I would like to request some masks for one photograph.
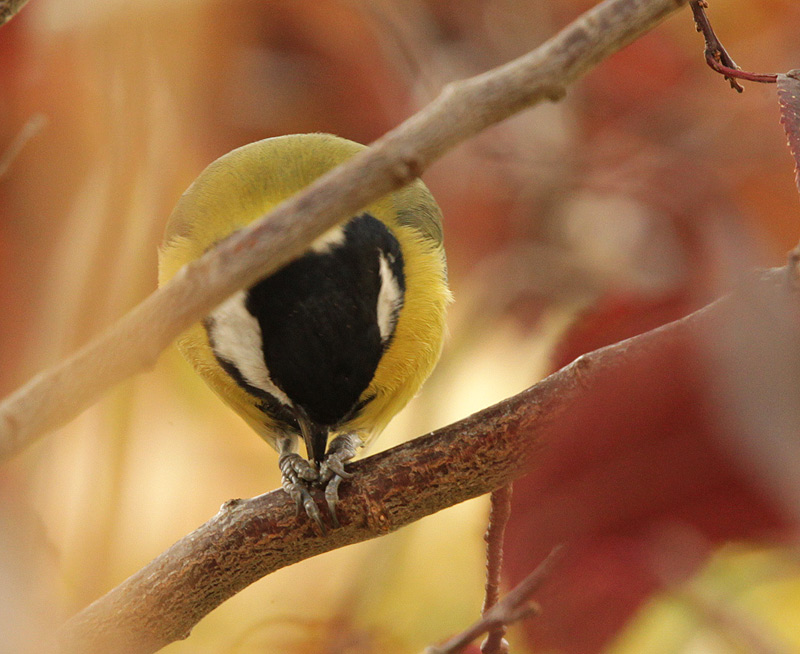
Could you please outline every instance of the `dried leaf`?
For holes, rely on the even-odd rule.
[[[778,95],[781,113],[781,122],[787,135],[789,148],[795,160],[795,180],[800,192],[800,70],[792,70],[785,74],[778,74],[777,79]]]

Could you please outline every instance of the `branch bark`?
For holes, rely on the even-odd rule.
[[[352,464],[353,478],[341,488],[340,517],[343,526],[322,538],[305,516],[295,517],[295,506],[284,492],[278,490],[252,499],[230,501],[216,516],[73,618],[63,627],[64,652],[89,654],[111,651],[127,654],[149,653],[188,635],[191,628],[216,606],[258,579],[285,566],[346,545],[381,536],[442,509],[486,493],[511,482],[535,464],[540,450],[559,437],[558,422],[596,382],[656,348],[692,337],[705,338],[719,329],[720,321],[729,324],[741,319],[742,306],[757,314],[763,307],[751,298],[768,299],[785,305],[798,297],[796,281],[798,271],[791,261],[786,268],[772,270],[750,280],[742,289],[686,317],[630,339],[589,353],[523,392],[445,428]]]
[[[238,289],[249,286],[299,255],[314,238],[366,205],[413,180],[446,151],[489,126],[543,100],[561,98],[566,87],[607,56],[625,46],[685,4],[686,0],[606,0],[587,12],[534,51],[503,66],[446,87],[434,102],[374,143],[373,147],[327,174],[251,226],[232,237],[178,274],[171,282],[148,297],[121,320],[61,364],[38,375],[0,403],[0,460],[14,455],[44,433],[69,421],[117,383],[152,366],[158,356],[178,335]]]

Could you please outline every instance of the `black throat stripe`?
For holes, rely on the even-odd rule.
[[[261,331],[264,359],[273,383],[318,426],[334,427],[360,410],[359,399],[371,381],[381,356],[391,339],[381,336],[378,311],[378,302],[382,286],[381,257],[390,268],[389,282],[398,300],[394,307],[391,328],[393,332],[405,289],[402,252],[395,237],[380,221],[368,214],[362,214],[344,225],[344,239],[319,252],[311,251],[248,290],[245,307],[258,321]]]

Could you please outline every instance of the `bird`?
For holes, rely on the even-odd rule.
[[[277,451],[283,489],[326,534],[325,523],[310,490],[322,487],[332,525],[339,527],[336,511],[341,483],[352,475],[345,467],[361,449],[374,440],[398,412],[413,398],[434,368],[444,347],[446,306],[451,302],[440,210],[423,181],[417,180],[373,203],[317,238],[301,255],[248,288],[234,293],[176,340],[177,348],[207,385]],[[182,268],[299,191],[320,176],[368,147],[330,134],[314,133],[272,137],[239,147],[212,162],[185,191],[169,217],[159,251],[159,286],[163,286]],[[306,457],[298,453],[302,442]]]

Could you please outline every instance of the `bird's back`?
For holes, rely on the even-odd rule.
[[[319,238],[305,254],[246,291],[241,291],[224,302],[200,325],[195,325],[179,339],[178,348],[210,386],[272,444],[277,433],[298,433],[297,411],[332,431],[357,431],[365,441],[382,430],[394,414],[414,395],[439,358],[444,330],[444,309],[449,299],[438,209],[422,183],[417,182],[366,208],[362,213]],[[160,253],[159,281],[163,284],[183,265],[193,260],[234,231],[250,223],[330,169],[357,153],[363,146],[330,135],[316,134],[272,138],[237,149],[212,163],[184,194],[170,219]]]

